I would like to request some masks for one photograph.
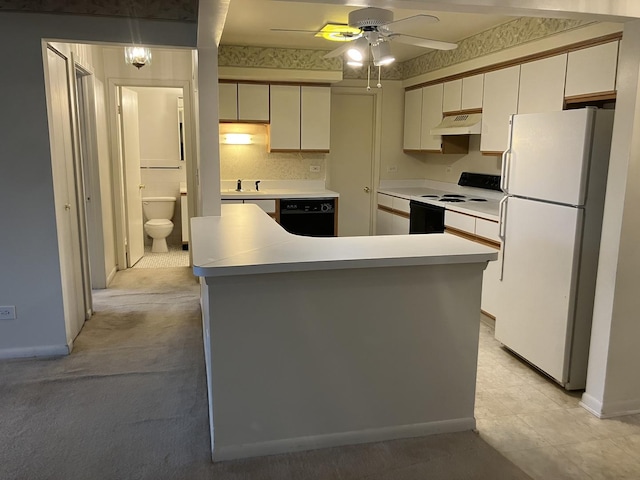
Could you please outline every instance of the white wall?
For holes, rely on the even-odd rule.
[[[0,76],[2,115],[0,119],[0,176],[3,180],[3,187],[0,191],[0,201],[5,207],[0,212],[0,221],[3,226],[0,254],[0,305],[16,305],[17,320],[0,321],[0,357],[48,354],[66,344],[54,207],[50,152],[44,81],[42,38],[67,39],[73,41],[131,41],[130,21],[126,19],[81,16],[28,14],[3,12],[0,16],[0,43],[9,46],[3,53],[4,68]],[[158,22],[139,20],[138,25],[141,37],[146,43],[188,46],[195,44],[195,25],[172,22]]]

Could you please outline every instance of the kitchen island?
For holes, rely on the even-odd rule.
[[[300,237],[286,232],[254,204],[223,205],[221,217],[192,218],[192,240],[194,273],[202,278],[202,302],[213,459],[221,460],[470,429],[475,428],[474,403],[482,271],[498,255],[491,248],[445,234],[428,235],[320,238]]]

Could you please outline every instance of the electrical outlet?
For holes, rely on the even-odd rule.
[[[16,319],[15,306],[0,306],[0,320],[11,320]]]
[[[310,172],[318,173],[321,170],[320,166],[315,165],[311,165],[313,166],[310,166]]]
[[[395,166],[388,166],[387,168],[387,172],[390,173],[396,173],[398,171],[398,167],[394,165]]]

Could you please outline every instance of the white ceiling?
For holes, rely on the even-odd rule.
[[[316,31],[329,22],[348,24],[348,12],[361,7],[352,7],[341,5],[318,3],[299,3],[287,1],[259,0],[231,0],[221,40],[222,45],[242,45],[299,48],[324,49],[331,50],[341,44],[314,37],[313,33],[271,32],[271,28],[295,29]],[[422,31],[401,31],[404,33],[447,42],[457,42],[463,39],[513,19],[514,17],[493,15],[412,10],[391,7],[395,21],[413,15],[427,13],[439,17],[440,22],[430,24]],[[402,44],[396,42],[391,46],[398,61],[403,61],[427,53],[428,49]]]

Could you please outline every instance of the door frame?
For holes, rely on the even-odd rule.
[[[380,176],[381,151],[382,133],[382,100],[383,88],[367,90],[363,82],[363,86],[331,86],[331,95],[361,95],[374,96],[374,130],[372,150],[373,152],[371,177],[370,216],[369,234],[371,235],[375,232],[376,226],[376,219],[377,203],[376,199]]]
[[[193,200],[197,195],[197,152],[192,133],[195,128],[194,103],[192,81],[177,80],[137,79],[107,78],[107,110],[109,118],[109,122],[112,163],[115,233],[116,237],[116,260],[118,270],[123,270],[127,268],[126,248],[126,206],[124,184],[124,167],[122,160],[120,129],[118,115],[118,87],[150,87],[181,88],[183,92],[183,98],[186,158],[185,163],[187,183],[187,191],[189,192],[188,213],[189,219],[194,215]]]

